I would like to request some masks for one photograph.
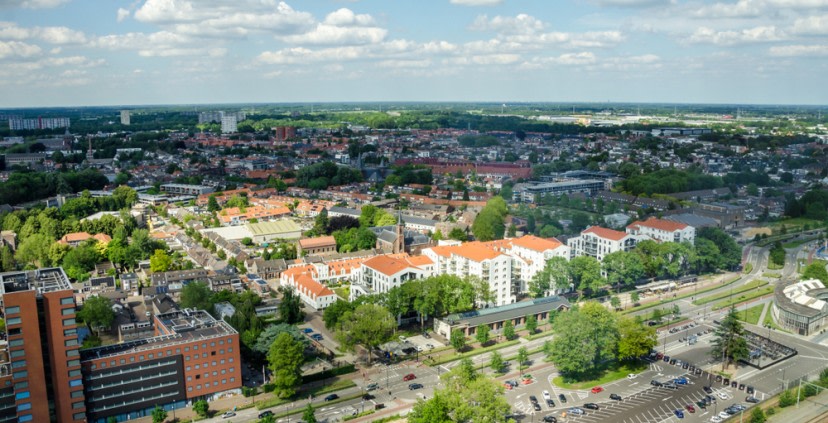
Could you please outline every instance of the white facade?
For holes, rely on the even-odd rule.
[[[121,124],[126,126],[130,125],[130,111],[128,110],[124,110],[120,111],[120,120]]]
[[[546,239],[528,235],[522,237],[510,240],[511,248],[506,251],[512,258],[512,272],[516,274],[520,281],[519,292],[523,293],[528,291],[528,284],[536,275],[544,269],[546,262],[554,257],[560,257],[570,260],[570,247],[553,238]]]
[[[512,261],[510,256],[496,250],[493,244],[488,244],[477,242],[471,242],[456,246],[433,247],[423,250],[423,254],[430,258],[435,264],[435,273],[455,275],[463,278],[468,277],[474,277],[488,282],[494,298],[492,305],[498,306],[512,303],[516,301],[516,294],[512,288]]]
[[[678,242],[676,243],[687,242],[694,245],[695,235],[695,228],[691,226],[678,222],[660,219],[652,217],[644,221],[636,221],[626,227],[626,232],[635,235],[642,235],[661,242]]]
[[[360,267],[354,271],[354,284],[364,286],[367,292],[384,293],[408,281],[430,277],[434,274],[434,262],[424,257],[410,257],[405,254],[389,254],[376,256],[362,262]]]
[[[570,249],[570,256],[572,258],[584,255],[594,257],[599,261],[603,261],[604,257],[611,253],[619,251],[629,251],[635,248],[638,242],[647,239],[647,237],[629,234],[622,232],[596,226],[593,226],[581,232],[580,236],[571,238],[567,242]]]
[[[221,133],[237,133],[237,117],[234,115],[223,115],[221,118]]]

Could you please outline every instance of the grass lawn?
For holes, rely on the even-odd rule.
[[[806,225],[813,229],[823,226],[823,222],[816,220],[805,218],[792,218],[773,222],[769,224],[774,232],[775,235],[778,234],[782,227],[786,227],[788,233],[802,230],[805,224]]]
[[[778,264],[771,262],[773,261],[769,261],[767,265],[768,270],[779,270],[783,268],[784,266],[784,264],[780,265],[776,265]]]
[[[747,263],[743,271],[744,274],[746,274],[750,273],[753,269],[753,264],[751,263]]]
[[[790,332],[784,329],[779,326],[774,322],[771,310],[769,309],[766,314],[762,325],[765,327],[770,326],[772,329],[780,331],[787,333],[791,333]]]
[[[807,238],[807,239],[788,242],[782,244],[783,248],[789,249],[798,247],[806,243],[812,242],[813,241],[818,238]]]
[[[348,286],[341,286],[343,287],[334,288],[333,291],[341,298],[342,298],[347,301],[349,298],[350,287]]]
[[[715,304],[712,308],[712,310],[718,310],[723,308],[727,308],[733,305],[769,294],[773,292],[774,287],[768,286],[755,291],[752,291],[748,293],[744,293],[732,299],[728,299]]]
[[[586,375],[591,379],[578,381],[570,380],[565,380],[563,376],[555,377],[552,382],[557,386],[567,389],[574,389],[576,390],[587,389],[621,379],[632,373],[638,373],[648,369],[648,363],[641,361],[625,362],[622,363],[614,362],[599,370],[593,375]]]
[[[759,319],[763,310],[766,305],[765,304],[761,304],[749,308],[745,310],[738,310],[737,315],[738,319],[743,321],[754,325],[758,324]]]
[[[768,282],[759,280],[755,280],[750,282],[732,290],[733,291],[723,292],[718,294],[697,299],[693,301],[693,304],[698,305],[703,305],[708,303],[717,301],[731,296],[731,294],[736,295],[768,284]]]
[[[781,278],[781,274],[780,273],[772,272],[766,272],[762,273],[762,276],[768,278],[777,278],[775,279]]]

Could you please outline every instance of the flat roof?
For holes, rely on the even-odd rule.
[[[253,235],[266,235],[301,231],[301,228],[296,223],[288,219],[281,219],[279,220],[266,222],[252,223],[248,223],[246,226]]]
[[[17,272],[8,272],[0,274],[0,295],[15,292],[31,290],[36,290],[38,295],[45,293],[66,290],[73,290],[68,277],[61,267],[57,267]]]
[[[442,320],[453,326],[460,325],[467,325],[471,327],[502,321],[509,320],[528,315],[561,308],[561,307],[570,308],[570,303],[565,298],[557,296],[549,296],[551,297],[538,298],[528,301],[519,302],[497,307],[489,308],[463,313],[449,315]]]

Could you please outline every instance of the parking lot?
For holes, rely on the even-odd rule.
[[[520,421],[539,420],[546,416],[553,416],[561,422],[621,422],[625,423],[689,422],[704,422],[717,421],[712,418],[733,404],[742,404],[747,407],[753,405],[744,401],[747,396],[746,387],[741,390],[716,381],[715,376],[700,370],[691,372],[688,364],[688,369],[660,360],[652,360],[647,370],[629,379],[625,378],[602,386],[603,391],[594,393],[589,390],[569,390],[556,387],[549,382],[556,374],[552,372],[534,375],[539,379],[528,385],[519,384],[506,394],[516,414],[525,416]],[[686,379],[686,383],[673,389],[651,385],[651,381],[667,382],[682,377]],[[703,409],[697,404],[709,395],[716,399]],[[555,406],[551,408],[543,398],[543,390],[548,390]],[[575,415],[570,411],[570,407],[578,407],[584,410],[584,415]],[[530,399],[531,395],[536,397],[541,411],[536,411]],[[584,408],[585,403],[595,403],[598,407],[598,411]],[[611,393],[620,396],[620,400],[610,400]],[[702,389],[708,384],[711,389],[710,395]],[[755,392],[756,396],[763,400],[764,393]],[[683,417],[679,419],[674,410],[680,410]],[[566,403],[560,401],[559,395],[566,397]],[[691,404],[693,413],[686,406]]]
[[[415,356],[421,355],[425,357],[431,350],[444,346],[443,343],[432,337],[427,338],[422,335],[408,337],[400,336],[397,340],[389,342],[380,346],[380,350],[392,353],[394,357]]]

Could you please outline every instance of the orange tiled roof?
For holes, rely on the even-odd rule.
[[[525,248],[536,251],[541,252],[549,250],[553,250],[563,245],[561,242],[554,238],[542,238],[532,235],[527,235],[511,240],[513,245],[519,246]]]
[[[688,225],[678,222],[667,220],[659,219],[655,217],[651,217],[644,221],[636,221],[628,225],[627,228],[635,228],[639,226],[643,226],[661,230],[669,232],[673,232],[678,230],[682,230],[688,227]]]
[[[396,274],[405,269],[413,267],[418,269],[420,265],[432,264],[430,260],[426,257],[427,262],[421,258],[413,259],[406,254],[388,254],[373,257],[363,262],[364,265],[386,275],[390,276]]]
[[[309,275],[303,274],[294,281],[298,289],[314,299],[323,296],[334,295],[334,292],[324,285],[315,280]]]
[[[103,233],[99,233],[91,237],[102,243],[108,243],[113,239],[108,235]]]
[[[74,233],[70,233],[63,236],[60,241],[63,243],[78,242],[84,241],[92,237],[92,235],[86,232],[78,232]]]
[[[592,226],[581,233],[592,233],[602,238],[609,239],[616,241],[620,241],[628,235],[624,232],[618,231],[610,229],[597,226]]]
[[[322,236],[324,237],[308,238],[299,240],[299,244],[301,248],[305,249],[310,248],[314,248],[324,246],[336,245],[336,239],[332,236]]]
[[[452,255],[456,255],[478,262],[495,258],[502,254],[496,249],[505,241],[493,242],[479,242],[475,241],[464,243],[458,246],[440,246],[431,248],[435,253],[444,257],[449,257]]]

